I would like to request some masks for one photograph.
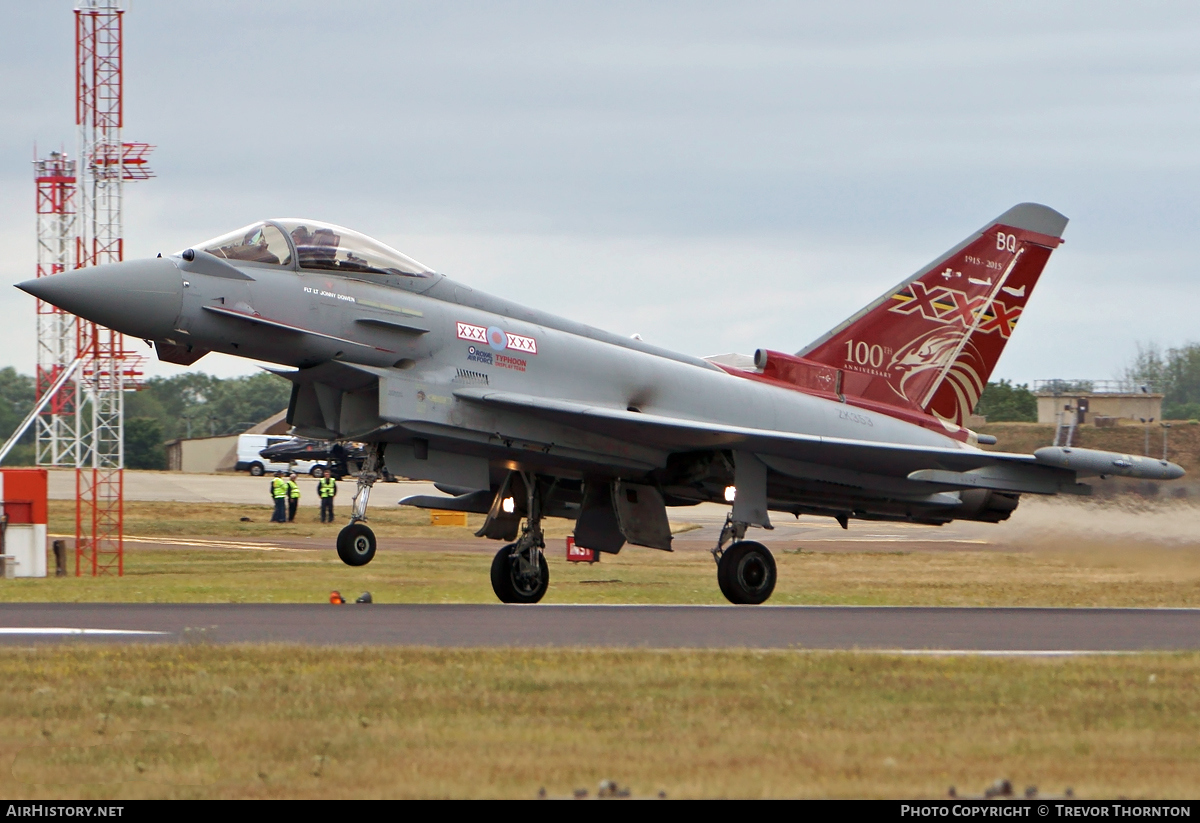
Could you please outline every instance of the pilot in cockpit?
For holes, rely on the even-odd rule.
[[[318,228],[313,232],[306,226],[301,225],[292,230],[291,235],[299,257],[301,267],[328,269],[334,268],[340,237],[330,229]]]
[[[281,261],[269,248],[269,240],[261,224],[253,227],[244,234],[239,233],[229,235],[210,244],[203,250],[223,259],[279,265]],[[231,242],[222,243],[223,239]]]
[[[311,233],[306,226],[301,225],[295,228],[291,233],[291,237],[293,241],[295,248],[299,251],[308,247],[312,244],[312,237]]]
[[[261,225],[245,236],[242,246],[236,259],[276,265],[280,263],[279,258],[269,250],[268,241]]]
[[[333,230],[326,228],[318,228],[312,234],[310,253],[311,258],[320,268],[332,268],[335,264],[340,238]]]

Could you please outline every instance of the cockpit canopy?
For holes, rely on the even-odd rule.
[[[226,260],[311,269],[344,273],[349,276],[359,273],[425,278],[435,274],[432,270],[382,243],[355,231],[319,221],[296,219],[279,219],[256,223],[202,243],[197,248]]]
[[[271,223],[259,222],[199,244],[198,248],[215,256],[232,261],[261,263],[275,265],[291,266],[293,259],[292,249],[279,227]]]

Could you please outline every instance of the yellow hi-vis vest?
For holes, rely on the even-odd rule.
[[[324,498],[334,497],[336,493],[336,480],[332,477],[327,478],[321,478],[318,483],[318,491],[319,497]]]
[[[300,490],[298,485],[295,481],[289,480],[285,483],[290,497],[296,499],[300,499]]]
[[[271,490],[273,499],[287,498],[287,491],[288,481],[277,477],[272,479]]]

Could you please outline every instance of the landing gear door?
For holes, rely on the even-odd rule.
[[[621,532],[629,543],[671,552],[671,533],[663,499],[658,490],[652,486],[626,483],[618,480],[613,485],[613,502]]]
[[[617,554],[627,541],[621,531],[613,503],[613,497],[609,481],[585,481],[583,498],[574,533],[576,545],[582,548],[591,549],[607,553]]]
[[[515,504],[518,496],[525,497],[524,485],[519,476],[511,471],[496,493],[483,527],[475,533],[477,537],[509,541],[514,540],[517,536],[521,520],[521,513]],[[513,499],[513,512],[504,511],[504,501],[509,498]]]

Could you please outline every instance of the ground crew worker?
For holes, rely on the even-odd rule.
[[[336,481],[331,475],[330,469],[326,468],[323,473],[323,477],[318,482],[318,493],[320,500],[321,523],[330,523],[334,522],[333,502],[336,495]]]
[[[288,522],[294,521],[300,498],[300,490],[297,482],[297,474],[293,471],[286,481],[286,485],[288,496],[288,514],[287,518]]]
[[[270,486],[271,494],[274,504],[274,511],[270,522],[286,522],[287,481],[285,479],[282,471],[276,471]]]

